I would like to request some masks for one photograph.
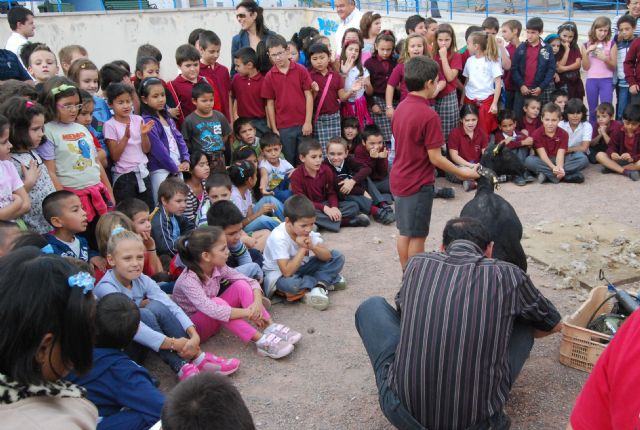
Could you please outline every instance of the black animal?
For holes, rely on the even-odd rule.
[[[461,216],[471,217],[480,220],[489,231],[494,242],[493,257],[516,265],[526,272],[527,268],[526,256],[520,242],[522,238],[523,228],[515,209],[503,197],[493,192],[498,185],[497,175],[523,175],[525,168],[522,162],[503,144],[489,146],[481,158],[479,172],[481,176],[477,182],[477,190],[474,198],[465,205],[461,212]]]

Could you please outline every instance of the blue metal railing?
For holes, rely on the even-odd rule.
[[[495,15],[503,17],[522,18],[524,23],[530,16],[539,16],[562,20],[591,22],[595,16],[604,15],[613,15],[618,16],[626,13],[626,5],[623,0],[546,0],[552,4],[543,6],[535,4],[530,0],[441,0],[437,2],[429,0],[356,0],[360,10],[374,10],[387,15],[399,12],[404,13],[426,14],[429,10],[429,4],[438,6],[441,16],[452,19],[472,14],[476,16],[480,13],[486,16]],[[276,5],[284,7],[292,6],[335,9],[334,0],[278,0]],[[73,0],[51,0],[40,3],[40,7],[46,5],[46,11],[66,12],[70,6],[77,2]],[[19,3],[15,0],[0,0],[0,7],[4,12]],[[147,10],[152,2],[137,0],[137,10],[142,11]],[[217,7],[220,2],[216,0],[202,0],[201,7]],[[236,0],[223,0],[223,5],[229,7],[235,7]],[[97,1],[99,7],[95,10],[105,10],[105,1]],[[179,0],[172,0],[173,9],[178,9]]]

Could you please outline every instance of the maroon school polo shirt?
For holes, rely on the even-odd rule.
[[[340,107],[338,97],[338,91],[344,87],[344,81],[341,75],[333,71],[328,72],[324,77],[320,72],[312,69],[309,73],[312,81],[316,82],[318,84],[319,90],[314,100],[314,112],[316,112],[325,87],[330,75],[333,75],[327,94],[320,109],[320,115],[329,114],[334,114],[339,112]]]
[[[265,107],[265,102],[261,95],[262,86],[264,81],[263,75],[259,73],[252,77],[242,75],[238,73],[233,77],[231,88],[232,96],[237,100],[237,112],[239,117],[256,118],[266,118]]]
[[[422,186],[434,184],[434,166],[430,162],[427,150],[440,148],[444,144],[444,140],[439,116],[435,112],[429,105],[427,99],[410,93],[403,102],[398,105],[392,120],[392,131],[395,138],[396,150],[393,168],[390,173],[390,185],[392,194],[396,196],[409,196],[417,193]]]
[[[230,108],[229,103],[229,95],[231,88],[231,83],[229,71],[227,67],[221,64],[217,63],[213,65],[206,65],[200,62],[200,75],[205,76],[214,83],[220,94],[221,108],[221,112],[226,116],[227,120],[231,122]]]
[[[608,136],[611,137],[612,133],[616,130],[621,129],[623,125],[622,124],[621,122],[615,120],[611,120],[609,124],[606,131]],[[599,127],[597,124],[593,127],[592,138],[592,139],[596,138],[599,134],[598,131]]]
[[[291,61],[286,74],[282,73],[276,66],[273,66],[266,75],[264,81],[261,93],[262,98],[267,99],[271,99],[275,101],[275,107],[276,127],[279,129],[303,125],[305,121],[306,110],[305,109],[305,96],[304,91],[311,91],[311,79],[307,70],[302,66]]]
[[[556,157],[558,150],[563,149],[567,152],[568,146],[568,141],[569,137],[567,132],[559,127],[557,128],[553,137],[547,136],[543,126],[533,132],[532,137],[534,141],[534,149],[544,148],[549,157]]]
[[[387,84],[395,88],[399,87],[400,93],[400,101],[403,101],[407,96],[409,92],[404,81],[404,63],[400,63],[394,68],[388,80]]]
[[[478,163],[482,154],[482,150],[488,146],[488,138],[485,132],[479,126],[475,129],[472,138],[467,135],[462,126],[459,126],[452,130],[449,136],[448,145],[449,150],[457,150],[460,157],[469,162]]]
[[[542,126],[541,118],[537,117],[531,122],[525,117],[527,116],[522,116],[518,121],[517,125],[517,129],[521,131],[526,129],[530,137],[533,133],[533,132]]]
[[[527,44],[525,57],[526,57],[525,69],[524,80],[524,85],[531,87],[534,83],[538,64],[538,57],[540,52],[541,46],[540,41],[536,47],[532,46],[526,42]]]
[[[628,136],[621,126],[610,134],[610,141],[607,149],[607,153],[610,157],[614,153],[621,155],[625,153],[629,153],[634,163],[640,160],[640,133],[636,133],[632,136]]]
[[[462,56],[455,51],[449,60],[449,64],[450,68],[459,72],[458,76],[463,69],[462,62]],[[447,83],[444,89],[438,94],[437,98],[442,98],[455,91],[456,87],[457,78],[452,81]],[[443,70],[442,65],[442,60],[438,54],[435,59],[438,64],[440,69],[439,74],[439,79],[446,81]]]
[[[503,81],[505,90],[509,91],[518,90],[514,86],[512,79],[510,70],[503,70]],[[505,46],[506,51],[508,52],[511,59],[513,60],[514,56],[515,56],[516,46],[510,43]]]
[[[337,193],[334,187],[335,181],[334,174],[331,168],[324,164],[322,164],[315,177],[311,176],[307,171],[304,164],[300,164],[293,172],[290,177],[290,181],[291,191],[297,195],[303,195],[310,199],[317,210],[322,211],[327,201],[329,207],[338,207],[338,200]]]

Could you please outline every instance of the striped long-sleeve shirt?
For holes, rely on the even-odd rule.
[[[428,429],[463,429],[485,420],[503,408],[512,385],[508,355],[508,345],[515,318],[526,321],[538,329],[549,331],[560,321],[560,315],[552,304],[536,289],[527,275],[515,265],[485,257],[481,249],[469,241],[459,240],[450,244],[444,253],[425,253],[414,256],[408,264],[396,302],[401,313],[401,332],[394,363],[389,368],[389,385],[412,415]]]

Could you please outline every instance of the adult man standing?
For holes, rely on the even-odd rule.
[[[12,33],[7,42],[5,48],[15,54],[20,58],[20,52],[24,44],[26,44],[29,38],[34,36],[35,28],[34,16],[32,11],[22,6],[11,7],[8,13],[7,17]]]
[[[335,9],[340,19],[340,22],[336,31],[332,45],[335,49],[336,56],[340,55],[342,48],[342,38],[346,30],[353,27],[359,29],[362,16],[362,14],[360,10],[356,8],[355,0],[335,0]]]
[[[468,218],[456,218],[447,222],[443,235],[443,253],[418,253],[408,263],[396,301],[397,312],[382,297],[370,297],[356,311],[356,326],[373,365],[382,411],[392,424],[401,429],[507,429],[510,421],[503,410],[511,388],[530,352],[534,339],[561,330],[560,316],[555,308],[534,286],[526,274],[515,265],[490,258],[493,244],[488,233],[478,220]]]

